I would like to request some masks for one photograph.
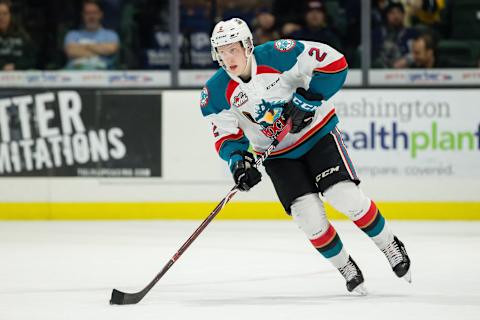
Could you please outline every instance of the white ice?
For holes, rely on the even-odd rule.
[[[124,291],[139,291],[154,277],[201,221],[43,222],[0,222],[0,320],[28,319],[71,320],[204,319],[326,319],[386,319],[390,320],[421,319],[480,319],[480,222],[391,222],[391,227],[405,244],[412,260],[412,285],[395,277],[385,258],[369,239],[349,221],[333,221],[347,249],[363,271],[369,295],[364,297],[348,293],[342,277],[306,240],[302,232],[290,221],[230,221],[214,220],[193,244],[144,299],[138,305],[112,306],[108,304],[113,287]]]

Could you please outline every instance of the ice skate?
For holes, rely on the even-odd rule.
[[[346,287],[349,292],[355,292],[361,295],[365,295],[368,293],[364,285],[364,280],[363,275],[361,271],[357,265],[350,256],[347,263],[344,267],[338,268],[338,269],[346,281]]]
[[[404,278],[407,282],[411,283],[410,260],[406,251],[404,244],[394,235],[394,241],[387,245],[382,251],[387,258],[395,274],[400,278]]]

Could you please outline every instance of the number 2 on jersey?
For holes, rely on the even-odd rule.
[[[316,48],[311,48],[308,53],[312,57],[315,52],[315,57],[318,62],[322,62],[325,58],[327,54],[328,53],[323,52],[320,56],[320,49]]]

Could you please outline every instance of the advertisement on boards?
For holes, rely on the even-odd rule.
[[[0,96],[0,176],[22,177],[161,177],[161,97],[157,94],[118,94],[114,91],[88,90],[20,90],[8,92],[4,90]]]
[[[387,177],[436,178],[444,177],[467,178],[480,178],[480,110],[477,103],[480,99],[480,92],[476,90],[344,90],[333,98],[339,119],[344,141],[357,166],[357,173],[362,176]]]

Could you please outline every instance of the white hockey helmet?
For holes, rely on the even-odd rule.
[[[226,21],[221,21],[216,24],[213,30],[211,38],[212,54],[213,61],[217,61],[223,67],[223,63],[216,49],[220,46],[226,45],[238,42],[241,42],[242,46],[246,49],[246,56],[247,58],[252,54],[253,50],[253,36],[247,24],[244,20],[237,18],[233,18]]]

